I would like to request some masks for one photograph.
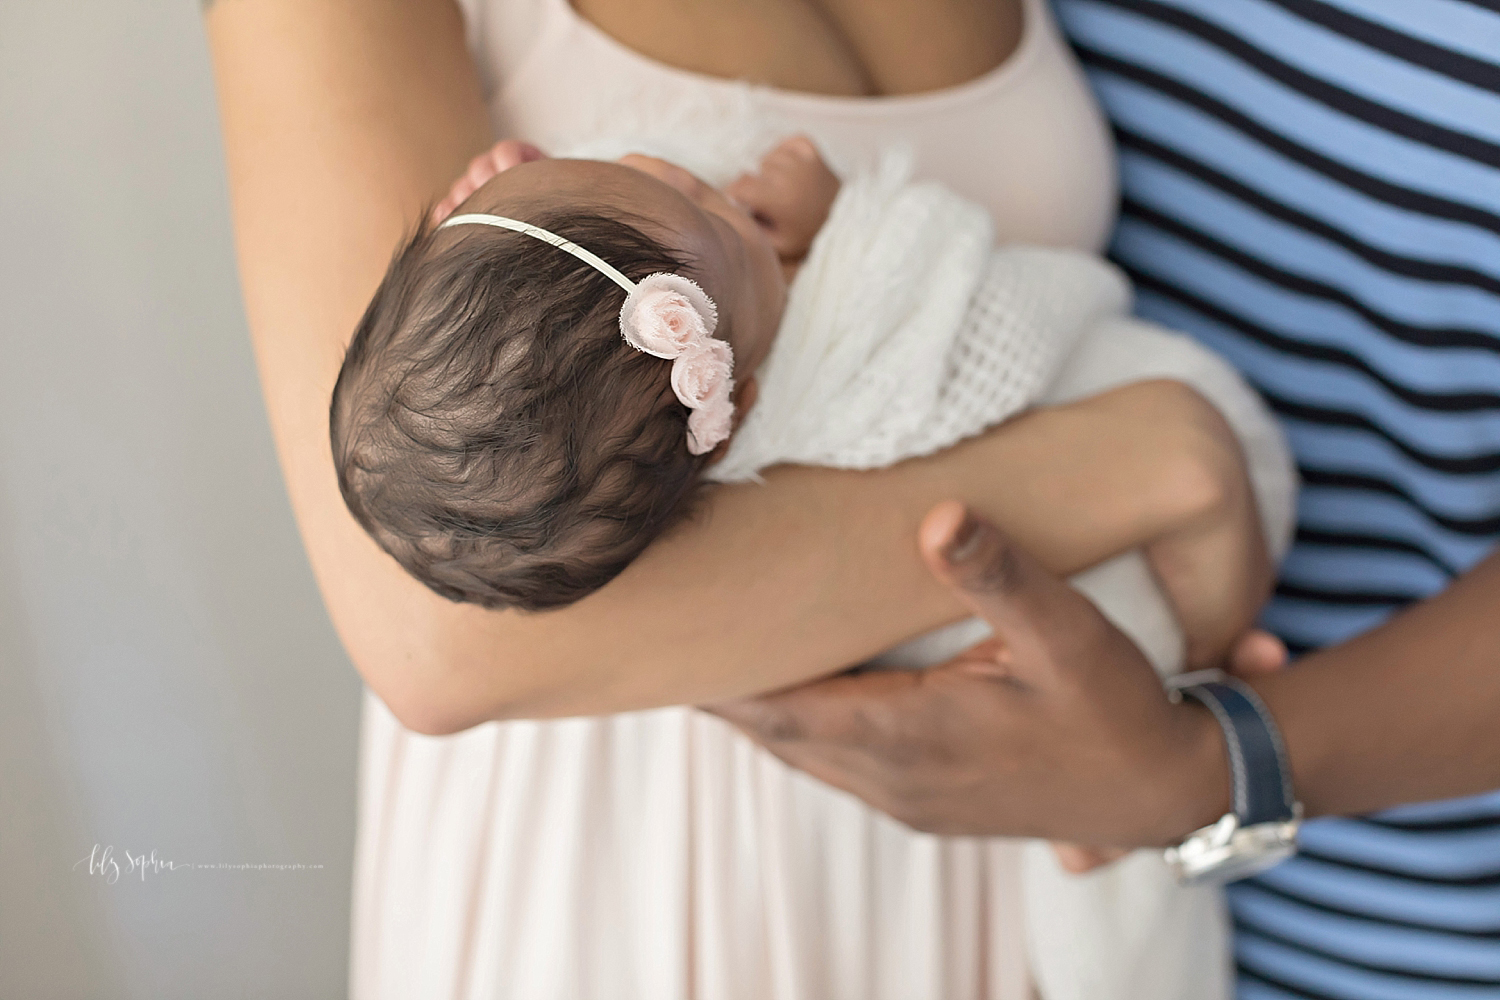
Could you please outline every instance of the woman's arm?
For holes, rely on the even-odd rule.
[[[1071,406],[1031,413],[940,456],[868,474],[792,468],[774,471],[765,487],[720,488],[702,517],[657,543],[610,586],[566,610],[528,615],[453,604],[429,592],[382,553],[348,514],[337,489],[328,440],[328,403],[347,340],[402,233],[490,138],[480,91],[452,0],[232,0],[209,10],[208,28],[219,91],[243,290],[274,437],[305,546],[335,627],[361,674],[406,725],[423,732],[452,732],[491,718],[583,714],[730,697],[794,683],[863,658],[963,614],[962,605],[923,570],[912,538],[923,513],[940,498],[960,495],[1003,524],[1057,572],[1071,572],[1144,541],[1222,499],[1217,473],[1236,446],[1218,414],[1191,391],[1166,383],[1136,385]]]

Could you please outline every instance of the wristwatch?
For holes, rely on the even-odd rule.
[[[1290,770],[1281,735],[1265,704],[1250,686],[1216,669],[1181,674],[1165,681],[1169,699],[1178,704],[1187,695],[1207,707],[1220,725],[1226,741],[1231,775],[1232,810],[1215,823],[1191,833],[1183,842],[1164,851],[1165,860],[1181,884],[1225,883],[1252,875],[1294,855],[1303,809],[1294,796]]]

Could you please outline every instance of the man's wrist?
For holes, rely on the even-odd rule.
[[[1174,758],[1165,770],[1168,779],[1159,811],[1159,821],[1151,841],[1154,846],[1166,846],[1180,842],[1192,832],[1213,823],[1232,808],[1230,772],[1227,748],[1221,728],[1207,709],[1195,702],[1185,702],[1171,706],[1179,734]]]

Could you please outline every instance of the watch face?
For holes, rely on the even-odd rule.
[[[1210,877],[1216,882],[1227,883],[1249,877],[1272,867],[1293,855],[1296,849],[1294,844],[1285,844],[1259,852],[1234,855],[1225,861],[1222,867],[1212,872]]]
[[[1231,813],[1218,823],[1195,832],[1179,846],[1167,849],[1163,856],[1181,884],[1224,883],[1244,878],[1269,868],[1295,853],[1297,832],[1300,824],[1296,819],[1283,823],[1268,823],[1240,828]]]

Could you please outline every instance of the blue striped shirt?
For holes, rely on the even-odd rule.
[[[1500,4],[1493,0],[1054,0],[1114,126],[1121,151],[1123,211],[1111,254],[1136,280],[1140,313],[1193,335],[1238,365],[1283,419],[1304,479],[1298,534],[1264,621],[1298,652],[1336,643],[1377,625],[1400,607],[1439,591],[1500,541]],[[1231,890],[1242,999],[1423,1000],[1500,997],[1500,798],[1500,793],[1397,809],[1375,816],[1310,821],[1298,857]]]

